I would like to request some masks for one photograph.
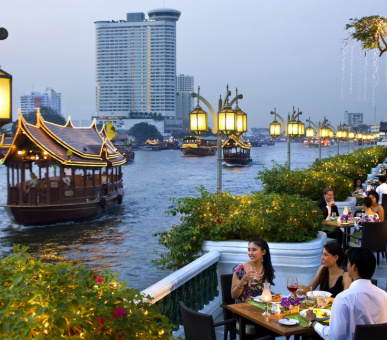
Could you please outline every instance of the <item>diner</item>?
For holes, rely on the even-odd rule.
[[[332,305],[329,326],[324,325],[316,320],[316,316],[312,310],[307,310],[305,318],[311,328],[315,330],[322,339],[350,340],[354,339],[356,325],[381,324],[387,322],[387,293],[371,283],[371,278],[374,273],[376,266],[376,260],[372,252],[364,248],[351,248],[347,254],[348,262],[347,266],[348,274],[353,281],[348,289],[337,295]]]
[[[235,303],[239,303],[247,301],[248,298],[261,295],[263,290],[263,283],[267,282],[274,286],[273,280],[275,279],[274,270],[272,266],[270,252],[267,242],[260,238],[256,237],[252,237],[248,242],[248,247],[247,254],[250,260],[242,264],[239,264],[233,268],[233,274],[231,290],[231,295],[234,300],[235,298]]]
[[[379,204],[382,204],[382,200],[383,194],[387,194],[387,185],[386,181],[387,177],[383,175],[384,176],[379,176],[379,184],[376,189],[377,194],[378,192],[379,198]]]
[[[322,264],[314,277],[308,285],[308,286],[299,285],[298,287],[302,289],[304,293],[318,288],[323,291],[327,291],[331,293],[333,298],[338,294],[349,287],[352,281],[347,272],[344,271],[341,267],[344,260],[344,251],[338,243],[334,242],[330,242],[325,245],[321,256]]]
[[[356,177],[358,178],[355,178],[354,183],[354,193],[359,193],[363,192],[363,185],[362,181],[360,177]]]
[[[368,198],[369,196],[372,200],[372,203],[371,210],[379,216],[379,220],[382,221],[384,221],[384,208],[378,203],[379,201],[379,194],[374,190],[373,190],[368,193]]]

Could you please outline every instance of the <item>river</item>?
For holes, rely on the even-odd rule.
[[[141,290],[167,276],[169,272],[156,269],[151,260],[156,258],[156,252],[164,251],[156,238],[151,235],[156,232],[169,229],[172,224],[177,222],[177,217],[168,216],[165,212],[172,207],[169,197],[197,196],[196,186],[202,185],[211,192],[216,192],[216,157],[184,157],[180,150],[166,150],[164,151],[136,151],[134,163],[123,166],[125,188],[128,189],[122,205],[98,219],[89,222],[57,224],[48,226],[29,227],[13,224],[4,209],[0,207],[0,256],[6,256],[11,250],[13,244],[21,244],[29,247],[30,253],[40,255],[45,259],[55,261],[59,259],[80,262],[94,269],[110,268],[114,272],[119,274],[119,279],[125,279],[129,286]],[[287,158],[287,143],[277,143],[273,146],[252,147],[251,154],[253,161],[252,166],[237,168],[223,168],[223,191],[230,191],[234,194],[243,194],[261,190],[261,184],[254,179],[259,171],[265,167],[272,168],[272,160],[284,165]],[[299,143],[291,143],[291,169],[308,167],[318,156],[318,148],[305,148]],[[0,165],[0,205],[6,204],[6,166]],[[322,158],[337,154],[337,145],[322,148]],[[340,153],[347,152],[347,146],[344,142],[340,147]]]

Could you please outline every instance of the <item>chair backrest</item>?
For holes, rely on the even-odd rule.
[[[220,275],[221,291],[222,297],[222,304],[225,305],[234,304],[235,300],[231,298],[231,292],[232,280],[233,274],[223,274],[225,275]],[[229,319],[233,317],[233,313],[225,308],[223,308],[223,316],[225,320]]]
[[[387,194],[382,194],[382,204],[381,204],[385,211],[386,211],[387,207]]]
[[[373,252],[379,252],[386,251],[387,237],[387,220],[382,222],[365,222],[363,225],[362,238],[361,236],[362,242],[362,247],[366,248]]]
[[[387,323],[382,324],[362,325],[356,325],[356,327],[354,336],[354,340],[362,340],[366,339],[379,340],[384,340],[386,339],[387,331]]]
[[[215,330],[214,323],[212,315],[209,315],[197,312],[190,309],[180,300],[180,310],[182,315],[185,337],[186,340],[216,340]]]

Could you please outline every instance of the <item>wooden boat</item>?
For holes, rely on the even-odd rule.
[[[1,134],[0,137],[0,161],[3,159],[11,145],[14,137],[6,137],[5,134]]]
[[[24,225],[37,225],[48,224],[65,221],[73,221],[94,218],[105,212],[110,208],[121,203],[124,195],[123,189],[121,165],[126,162],[125,157],[120,154],[108,139],[105,127],[98,131],[95,120],[90,128],[74,128],[70,119],[62,126],[44,121],[38,110],[36,125],[29,124],[24,119],[20,111],[17,130],[11,146],[3,161],[7,168],[7,177],[8,199],[5,208],[14,222]]]
[[[152,140],[148,139],[147,141],[146,139],[145,145],[139,147],[140,150],[153,151],[158,151],[163,149],[163,146],[161,142],[160,144],[160,141],[156,139]]]
[[[320,142],[319,138],[315,137],[316,138],[305,139],[302,144],[305,147],[319,147],[319,143],[321,143],[321,147],[329,146],[328,145],[328,140],[321,140]]]
[[[250,154],[251,147],[249,143],[245,142],[242,137],[239,137],[235,135],[230,135],[222,147],[223,151],[223,162],[227,165],[231,165],[235,166],[242,165],[249,165],[252,161]]]
[[[183,143],[181,149],[185,157],[186,156],[215,156],[217,149],[217,138],[211,137],[206,137],[188,136],[183,139]]]
[[[135,153],[132,148],[132,142],[127,133],[123,133],[125,134],[118,134],[112,139],[111,140],[112,144],[116,147],[118,152],[122,154],[125,158],[126,159],[126,163],[133,163],[135,157]]]

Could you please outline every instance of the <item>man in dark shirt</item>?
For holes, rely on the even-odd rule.
[[[318,201],[318,205],[319,207],[322,211],[324,219],[329,219],[327,218],[332,217],[332,213],[335,213],[337,218],[339,215],[338,209],[337,207],[334,200],[334,193],[332,188],[325,188],[323,191],[323,198]],[[342,245],[342,241],[343,237],[342,232],[340,228],[336,228],[336,230],[332,231],[323,230],[326,232],[327,236],[328,237],[336,239],[339,244]]]

